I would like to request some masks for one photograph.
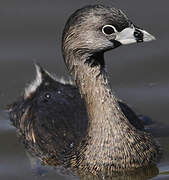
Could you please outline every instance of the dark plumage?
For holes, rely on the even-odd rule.
[[[44,164],[53,165],[62,165],[76,169],[88,171],[92,173],[103,172],[111,173],[113,171],[129,171],[154,164],[158,159],[160,152],[159,146],[152,136],[143,130],[143,126],[133,111],[123,102],[119,102],[113,94],[110,87],[105,69],[104,52],[124,44],[148,41],[155,39],[149,33],[134,26],[122,11],[118,9],[106,7],[102,5],[87,6],[78,10],[71,16],[66,24],[63,34],[62,43],[62,50],[65,63],[78,88],[72,85],[60,83],[52,79],[48,73],[37,65],[37,78],[35,82],[27,88],[23,98],[9,107],[11,121],[17,128],[21,138],[26,147],[40,158]]]

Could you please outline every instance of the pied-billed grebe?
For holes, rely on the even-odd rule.
[[[46,71],[36,65],[38,74],[37,79],[26,91],[21,100],[13,104],[10,109],[11,120],[18,129],[25,146],[29,147],[30,151],[34,151],[45,164],[52,165],[62,165],[76,169],[85,170],[94,173],[99,172],[124,171],[128,171],[154,164],[158,159],[160,152],[160,148],[158,144],[151,135],[143,131],[143,127],[137,124],[137,117],[133,120],[126,112],[133,113],[124,103],[120,105],[111,90],[105,69],[104,52],[120,46],[120,45],[138,42],[150,41],[154,39],[152,35],[134,25],[121,10],[100,5],[91,5],[78,10],[72,15],[67,22],[63,33],[62,44],[62,49],[65,63],[78,88],[68,84],[63,84],[52,79]],[[80,94],[84,102],[81,100]]]

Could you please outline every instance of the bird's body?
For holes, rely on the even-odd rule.
[[[84,101],[81,97],[79,92],[76,86],[69,82],[63,81],[62,83],[57,80],[48,72],[38,65],[36,65],[37,76],[35,81],[28,86],[25,90],[25,94],[17,101],[11,105],[10,113],[10,117],[13,124],[18,130],[19,137],[21,141],[26,147],[27,151],[31,154],[40,158],[44,163],[53,165],[59,164],[59,158],[55,157],[53,161],[52,157],[56,150],[57,151],[64,156],[62,158],[63,160],[65,155],[63,151],[71,153],[75,146],[75,145],[80,143],[85,136],[87,132],[88,122],[88,117]],[[127,104],[120,100],[118,100],[118,104],[125,115],[129,120],[137,129],[144,130],[144,126],[137,116]],[[33,86],[36,90],[32,95],[30,92],[30,88],[31,90]],[[41,84],[37,86],[39,80]],[[37,79],[40,77],[43,79],[41,80]],[[34,97],[34,100],[31,98]],[[36,104],[33,103],[36,101]]]
[[[77,10],[69,19],[65,27],[62,40],[62,49],[65,63],[69,71],[76,83],[77,88],[71,85],[62,84],[51,78],[50,75],[37,65],[37,79],[26,91],[20,102],[16,102],[11,106],[10,113],[12,122],[18,129],[25,145],[42,160],[45,164],[52,165],[62,165],[76,169],[85,170],[94,173],[99,172],[128,171],[154,164],[157,160],[160,153],[160,149],[158,144],[151,135],[145,132],[143,127],[135,114],[126,104],[119,102],[112,92],[105,69],[104,52],[117,47],[123,44],[153,40],[154,38],[144,30],[140,30],[131,23],[123,12],[119,9],[106,7],[102,5],[93,5]]]

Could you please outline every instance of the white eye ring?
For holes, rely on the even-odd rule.
[[[106,25],[102,27],[102,30],[103,34],[107,35],[111,35],[117,32],[116,28],[112,25]]]

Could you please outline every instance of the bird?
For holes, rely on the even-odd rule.
[[[64,28],[62,38],[62,51],[65,64],[75,84],[67,82],[60,81],[39,65],[35,64],[36,70],[36,78],[25,90],[22,96],[8,107],[9,115],[11,121],[16,128],[20,139],[29,152],[35,155],[46,165],[70,167],[74,170],[79,171],[89,172],[93,174],[100,173],[122,172],[133,171],[140,168],[150,166],[157,163],[161,154],[161,148],[157,140],[152,137],[152,135],[144,130],[144,126],[132,109],[122,101],[115,97],[111,88],[108,77],[105,64],[104,53],[119,47],[119,46],[134,43],[140,43],[155,40],[154,36],[134,24],[120,9],[103,5],[97,4],[95,5],[88,5],[77,10],[70,16]]]

